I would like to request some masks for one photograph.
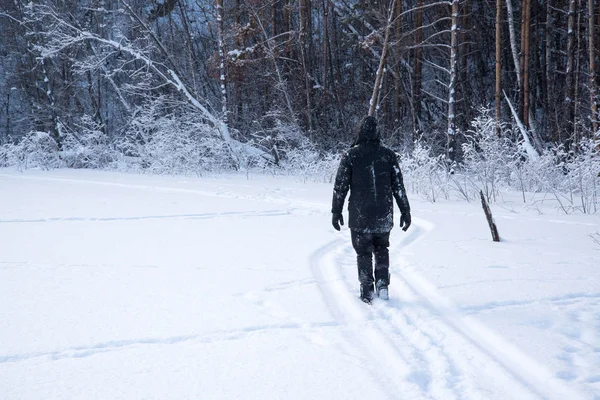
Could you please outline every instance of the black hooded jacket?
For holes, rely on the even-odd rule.
[[[381,145],[377,131],[376,120],[372,117],[366,117],[361,124],[354,146],[343,155],[337,172],[332,203],[332,213],[341,215],[346,195],[350,189],[350,196],[348,205],[349,217],[349,228],[356,231],[366,233],[382,233],[389,232],[393,226],[393,199],[395,199],[402,214],[410,213],[410,208],[396,154],[391,150]]]

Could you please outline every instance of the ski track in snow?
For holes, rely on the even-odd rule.
[[[202,334],[189,335],[159,338],[144,338],[128,340],[113,341],[86,346],[73,347],[49,352],[44,352],[16,354],[0,356],[0,364],[26,361],[31,359],[44,358],[48,358],[54,361],[67,358],[82,358],[112,351],[120,350],[131,347],[147,346],[172,345],[184,342],[212,343],[235,340],[242,340],[248,337],[258,334],[284,330],[313,329],[327,328],[338,324],[326,323],[313,323],[308,326],[295,323],[282,323],[276,324],[249,326],[242,329],[216,331]]]
[[[260,201],[285,205],[289,204],[288,200],[264,194],[258,195],[244,195],[234,191],[230,190],[224,188],[225,184],[220,184],[216,191],[193,189],[183,187],[147,185],[101,181],[85,179],[54,177],[34,176],[20,176],[4,174],[0,174],[1,178],[33,180],[52,182],[63,182],[77,184],[88,184],[146,191],[154,191],[172,193],[194,194],[207,197],[217,197],[244,200]],[[311,205],[306,202],[305,207]]]
[[[390,399],[529,399],[583,399],[584,397],[553,376],[546,368],[524,354],[511,344],[460,310],[438,292],[436,288],[396,255],[412,243],[422,238],[434,227],[425,220],[416,219],[409,233],[392,235],[390,301],[375,300],[371,306],[363,304],[358,298],[358,281],[356,277],[354,251],[348,242],[340,239],[332,242],[315,252],[309,260],[312,270],[325,302],[333,318],[344,332],[345,340],[360,353],[361,360],[374,379],[379,381]]]
[[[229,217],[241,218],[250,217],[263,217],[280,216],[293,214],[294,209],[255,211],[243,212],[222,212],[216,213],[194,214],[161,215],[149,216],[112,217],[54,217],[31,219],[0,219],[0,224],[5,223],[28,223],[51,222],[70,222],[93,221],[105,222],[116,221],[150,220],[157,219],[207,219]]]

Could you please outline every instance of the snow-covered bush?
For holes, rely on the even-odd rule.
[[[13,165],[11,161],[11,152],[12,146],[9,144],[2,144],[4,145],[0,145],[0,167],[7,167]]]
[[[49,132],[35,131],[27,133],[19,143],[15,144],[5,145],[3,153],[3,157],[6,161],[6,165],[14,166],[21,170],[30,169],[42,169],[47,170],[64,166],[64,162],[60,159],[58,145]]]
[[[112,141],[105,133],[102,126],[89,117],[83,117],[74,126],[61,128],[61,149],[50,133],[36,131],[28,133],[19,143],[0,146],[0,167],[15,166],[20,169],[35,168],[47,169],[60,167],[83,168],[123,168],[162,174],[167,173],[180,174],[214,172],[236,170],[294,175],[303,180],[333,183],[341,155],[336,152],[324,152],[311,142],[294,119],[286,118],[278,112],[270,113],[254,125],[249,147],[234,139],[227,145],[216,128],[180,104],[175,107],[164,98],[159,98],[139,108],[120,137]],[[497,200],[503,191],[520,190],[525,204],[535,205],[551,202],[565,213],[577,212],[594,213],[600,210],[600,155],[592,139],[586,139],[572,146],[568,153],[561,145],[550,148],[534,159],[528,157],[520,142],[521,136],[506,126],[501,126],[501,135],[497,135],[495,120],[489,111],[484,109],[465,136],[461,162],[450,173],[444,155],[435,155],[431,148],[421,143],[416,143],[411,153],[401,154],[399,158],[407,190],[433,202],[441,198],[476,199],[481,189],[491,203]],[[264,153],[273,154],[273,160],[266,160]],[[248,148],[257,150],[249,153]]]
[[[417,143],[411,153],[399,156],[400,165],[404,177],[405,185],[408,190],[421,195],[429,201],[434,202],[441,196],[447,195],[447,186],[445,178],[446,174],[443,165],[443,155],[433,156],[430,148],[419,143]]]
[[[465,135],[465,142],[462,146],[463,159],[449,171],[445,155],[435,155],[430,147],[417,142],[412,152],[401,156],[401,166],[405,179],[405,184],[409,190],[422,196],[428,200],[434,202],[440,198],[457,198],[469,201],[479,197],[479,192],[483,191],[489,201],[495,201],[501,189],[510,186],[512,172],[522,153],[519,144],[510,140],[514,135],[507,127],[502,126],[502,133],[499,137],[496,132],[496,123],[489,110],[481,110],[480,114],[472,123],[472,128]]]
[[[339,160],[339,155],[334,153],[324,153],[318,150],[314,143],[310,141],[295,120],[288,118],[281,112],[274,111],[267,114],[263,119],[255,122],[255,130],[252,134],[253,138],[252,145],[273,155],[276,161],[272,163],[258,163],[254,162],[254,167],[263,168],[269,167],[272,174],[283,173],[296,176],[305,181],[333,182]]]
[[[567,152],[563,146],[556,146],[542,155],[538,164],[531,168],[534,172],[540,187],[540,191],[545,195],[550,194],[561,210],[566,213],[577,211],[585,213],[594,213],[599,211],[600,205],[600,155],[595,148],[593,140],[585,139],[578,143],[576,151]]]
[[[500,189],[507,186],[510,181],[511,172],[514,164],[520,157],[518,145],[510,140],[510,131],[501,125],[501,134],[497,135],[497,125],[489,110],[483,110],[480,114],[471,124],[472,128],[466,134],[466,143],[462,144],[463,156],[462,171],[468,178],[470,185],[462,189],[470,192],[470,197],[475,198],[481,190],[489,201],[496,201]]]
[[[63,150],[61,155],[67,166],[71,168],[83,168],[102,169],[109,166],[120,158],[119,153],[115,150],[113,145],[103,129],[102,125],[93,120],[90,116],[84,115],[77,126],[78,131],[67,131],[62,142]]]
[[[142,169],[149,172],[161,174],[169,173],[176,174],[194,173],[200,176],[207,171],[211,171],[231,168],[231,162],[225,142],[220,138],[217,130],[203,121],[198,115],[191,110],[177,115],[165,113],[161,108],[164,102],[162,98],[154,101],[140,108],[131,122],[125,135],[115,143],[116,148],[129,160],[138,160],[129,163],[130,167]]]
[[[222,169],[228,160],[224,146],[224,142],[214,137],[214,129],[202,123],[189,121],[183,122],[171,117],[161,117],[156,122],[155,126],[157,130],[149,141],[145,144],[143,158],[148,170],[155,173],[187,173],[191,172],[201,175],[207,170]]]
[[[600,205],[600,155],[592,139],[584,139],[579,144],[579,150],[578,157],[574,158],[574,162],[569,165],[569,172],[575,184],[574,193],[577,199],[577,205],[583,213],[595,213],[599,211]]]
[[[339,164],[341,158],[339,154],[326,154],[321,157],[321,158],[315,169],[315,180],[319,182],[328,183],[334,183],[336,175]]]
[[[299,176],[305,181],[311,180],[316,182],[333,183],[335,178],[340,159],[340,154],[328,154],[322,155],[317,151],[308,147],[303,148],[292,148],[287,150],[286,157],[283,163],[283,167],[288,174]]]

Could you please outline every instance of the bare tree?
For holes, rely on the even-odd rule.
[[[425,141],[436,155],[458,156],[460,132],[466,130],[478,109],[494,100],[497,125],[509,118],[539,154],[548,143],[569,145],[584,133],[600,130],[599,97],[600,77],[598,71],[600,8],[598,0],[499,0],[493,1],[425,0],[270,0],[266,1],[216,0],[160,0],[146,4],[137,0],[38,0],[27,3],[4,0],[0,21],[0,133],[3,141],[18,139],[32,127],[51,133],[60,141],[59,129],[73,129],[80,118],[87,115],[111,137],[124,136],[141,107],[159,98],[167,99],[156,113],[180,116],[192,111],[221,135],[221,145],[230,151],[233,166],[236,153],[248,149],[241,143],[253,141],[258,128],[286,120],[308,136],[321,151],[346,146],[351,130],[368,100],[371,113],[380,112],[381,127],[398,146]],[[38,21],[23,17],[27,7],[37,10]],[[496,30],[488,29],[495,20]]]
[[[300,25],[300,33],[299,31],[300,40],[299,47],[300,45],[301,60],[305,85],[306,109],[306,115],[308,123],[308,128],[310,132],[314,129],[313,122],[313,115],[312,86],[310,80],[311,71],[308,58],[309,58],[310,47],[308,43],[310,40],[310,0],[300,0],[299,3]]]
[[[396,1],[396,5],[395,32],[394,30],[395,38],[394,54],[395,60],[395,67],[396,76],[394,82],[395,83],[396,99],[395,103],[396,109],[396,119],[400,121],[402,102],[402,81],[400,75],[401,62],[403,50],[402,47],[402,38],[403,34],[402,23],[402,14],[403,6],[402,1]]]
[[[204,99],[197,97],[174,68],[170,68],[167,64],[171,63],[166,55],[164,59],[155,59],[156,55],[152,53],[152,47],[144,48],[128,40],[125,36],[119,35],[119,40],[110,39],[80,28],[57,14],[52,8],[40,5],[32,5],[29,12],[30,18],[41,21],[50,28],[44,34],[47,40],[44,46],[40,48],[42,59],[49,59],[67,50],[90,42],[96,44],[105,57],[113,57],[121,63],[115,66],[116,71],[124,71],[126,65],[133,63],[138,64],[145,74],[152,76],[158,80],[160,88],[169,88],[182,95],[185,100],[210,124],[217,130],[229,151],[232,163],[238,165],[238,153],[247,152],[271,159],[270,155],[244,144],[232,138],[228,126],[224,120],[218,118],[210,111],[208,102]],[[81,71],[95,70],[100,67],[94,59],[84,59],[77,62],[77,69]],[[168,54],[164,47],[160,49],[160,54]],[[131,72],[133,77],[141,71],[139,69]],[[142,85],[138,90],[149,90]]]
[[[520,76],[521,82],[519,86],[520,88],[520,108],[521,112],[520,116],[523,123],[526,128],[529,129],[529,77],[530,37],[531,15],[531,0],[522,0],[521,40]]]
[[[227,75],[226,68],[226,62],[225,55],[226,51],[225,46],[224,13],[223,4],[223,0],[215,0],[217,24],[218,36],[219,69],[220,73],[219,77],[221,93],[222,119],[224,124],[228,124],[228,102],[226,80]]]
[[[545,47],[545,70],[546,92],[545,107],[547,111],[547,115],[548,125],[552,125],[556,119],[554,113],[554,93],[555,83],[552,77],[553,73],[553,45],[552,34],[554,31],[554,9],[551,4],[551,1],[547,1],[546,6]]]
[[[380,92],[382,83],[384,68],[386,64],[387,53],[389,46],[390,35],[394,12],[395,8],[395,4],[397,0],[393,0],[390,8],[389,15],[387,22],[383,47],[382,53],[379,65],[377,72],[373,91],[370,102],[369,107],[368,115],[373,116],[378,108],[378,104],[379,92]]]
[[[521,86],[522,84],[520,66],[516,35],[514,28],[514,13],[512,4],[512,0],[506,0],[507,10],[507,15],[509,31],[509,39],[514,66],[517,77],[517,79],[519,90],[521,90]]]
[[[501,32],[502,0],[496,0],[496,23],[495,27],[496,31],[496,74],[495,107],[495,115],[497,127],[496,130],[498,136],[500,136],[501,128],[500,129],[501,107],[501,72],[502,68],[501,57]]]
[[[567,120],[565,121],[569,126],[571,134],[575,131],[575,79],[575,67],[576,27],[576,0],[569,0],[568,25],[567,56],[565,97],[565,101],[567,110]],[[567,143],[571,142],[570,138]]]
[[[423,0],[417,0],[415,20],[415,37],[414,60],[413,83],[413,113],[413,139],[417,138],[421,130],[420,125],[421,124],[422,80],[423,54],[421,45],[423,41]]]
[[[588,41],[589,63],[589,78],[590,94],[591,116],[591,120],[592,134],[595,141],[598,131],[599,121],[597,97],[595,53],[595,32],[594,9],[594,0],[588,0]]]
[[[450,56],[450,79],[448,89],[448,113],[447,117],[448,121],[447,138],[447,156],[450,161],[455,161],[456,155],[456,128],[455,123],[456,115],[456,111],[455,107],[456,103],[456,98],[457,64],[458,38],[458,22],[459,0],[452,0],[452,6],[451,10],[452,16]]]

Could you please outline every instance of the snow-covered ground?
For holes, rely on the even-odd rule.
[[[480,204],[459,202],[426,203],[411,195],[414,224],[406,234],[397,228],[392,231],[390,301],[365,305],[358,300],[355,258],[346,227],[339,234],[330,225],[331,184],[302,183],[293,178],[249,176],[222,176],[213,178],[161,177],[91,171],[18,172],[0,169],[0,399],[426,399],[561,399],[600,399],[600,247],[590,235],[600,232],[600,216],[562,215],[550,209],[546,214],[525,210],[516,202],[492,206],[503,242],[493,244]]]

